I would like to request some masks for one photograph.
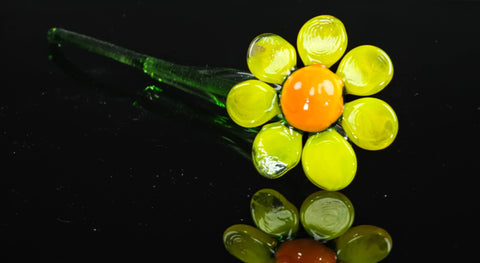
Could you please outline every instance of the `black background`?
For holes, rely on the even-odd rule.
[[[308,19],[321,14],[332,14],[344,22],[349,38],[348,50],[363,43],[377,45],[389,54],[396,70],[392,82],[375,96],[388,102],[398,114],[400,129],[396,140],[387,150],[372,152],[355,148],[358,160],[358,171],[354,182],[342,191],[353,202],[356,212],[355,224],[371,224],[383,227],[393,236],[394,247],[386,262],[471,262],[474,257],[478,233],[477,168],[480,124],[478,36],[480,32],[480,3],[476,1],[439,2],[377,1],[365,3],[358,1],[216,1],[50,1],[7,0],[2,2],[0,14],[1,66],[0,124],[2,200],[6,200],[0,220],[0,239],[7,242],[1,257],[10,262],[112,262],[119,260],[142,262],[163,262],[166,258],[179,262],[237,262],[222,246],[222,233],[228,226],[238,223],[253,224],[248,210],[251,194],[264,187],[274,188],[299,207],[305,197],[317,190],[304,176],[299,166],[280,179],[272,181],[259,176],[251,163],[210,138],[208,128],[131,106],[134,100],[111,90],[139,91],[155,82],[143,73],[92,54],[72,49],[66,55],[92,78],[88,81],[74,76],[48,59],[49,49],[45,34],[50,27],[62,27],[102,39],[150,55],[181,64],[195,66],[223,66],[246,70],[245,54],[250,41],[260,33],[269,32],[279,34],[295,45],[297,31]]]

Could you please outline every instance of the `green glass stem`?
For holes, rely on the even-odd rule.
[[[159,82],[158,85],[166,85],[190,94],[196,99],[195,103],[189,102],[186,95],[184,98],[163,92],[162,88],[152,85],[140,92],[136,98],[135,104],[139,105],[156,112],[187,120],[195,120],[221,130],[221,137],[222,141],[246,158],[250,159],[251,144],[258,130],[242,128],[231,121],[226,112],[225,107],[226,97],[230,89],[236,84],[242,81],[253,78],[252,74],[228,68],[193,67],[180,65],[139,53],[101,40],[60,28],[51,28],[47,35],[49,43],[59,46],[65,44],[80,48],[112,59],[140,70]],[[211,107],[197,107],[206,101]]]
[[[53,28],[48,31],[48,39],[51,44],[69,44],[112,59],[141,70],[153,78],[159,81],[205,99],[211,102],[224,106],[227,94],[230,89],[241,80],[253,78],[251,74],[228,68],[201,68],[179,65],[143,54],[103,41],[71,31],[59,28]]]

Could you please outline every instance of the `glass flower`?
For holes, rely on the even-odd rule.
[[[357,99],[344,104],[344,93],[359,96],[370,96],[380,91],[391,81],[393,74],[393,65],[388,55],[378,47],[370,45],[358,46],[347,53],[340,62],[335,73],[329,68],[345,54],[347,43],[347,35],[343,23],[338,19],[329,15],[322,15],[313,18],[306,22],[299,31],[297,42],[298,53],[305,66],[297,69],[297,53],[294,47],[280,36],[270,33],[261,34],[252,41],[247,51],[247,62],[249,70],[257,79],[243,81],[234,86],[228,94],[226,104],[228,114],[235,123],[243,127],[250,128],[264,125],[254,140],[252,148],[252,157],[255,167],[261,175],[271,179],[279,178],[302,161],[303,170],[310,181],[321,188],[332,191],[340,190],[350,184],[356,174],[357,160],[353,148],[334,126],[341,126],[349,140],[361,148],[369,150],[382,150],[394,141],[398,131],[398,121],[394,110],[385,102],[379,99],[368,97]],[[302,148],[304,132],[310,134]],[[277,121],[267,124],[276,117]]]
[[[250,210],[253,221],[256,227],[244,224],[233,225],[226,229],[223,235],[224,245],[228,252],[244,262],[264,262],[291,263],[295,262],[322,263],[335,263],[337,259],[355,263],[361,263],[378,262],[388,255],[392,246],[392,241],[389,233],[378,227],[370,225],[360,225],[351,228],[354,218],[354,208],[349,199],[341,193],[322,190],[312,194],[303,201],[300,211],[281,194],[273,189],[261,189],[252,196],[250,204]],[[300,224],[310,237],[301,236]]]

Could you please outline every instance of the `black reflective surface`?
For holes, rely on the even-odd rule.
[[[228,226],[238,223],[253,224],[249,211],[249,202],[253,193],[264,187],[274,188],[298,207],[307,196],[317,190],[305,177],[300,166],[274,182],[260,177],[251,163],[230,149],[214,141],[208,127],[137,108],[131,95],[156,82],[143,73],[98,56],[67,47],[63,50],[74,66],[62,66],[49,60],[49,47],[45,36],[49,27],[62,27],[99,38],[156,57],[191,66],[223,66],[246,70],[245,54],[250,41],[259,34],[269,32],[279,34],[294,45],[299,28],[309,19],[319,14],[331,14],[342,20],[349,36],[348,50],[363,43],[377,45],[389,54],[395,66],[394,78],[387,88],[375,96],[388,102],[398,114],[400,129],[396,140],[386,151],[370,152],[355,148],[358,160],[358,170],[355,181],[342,192],[352,201],[356,212],[355,224],[371,224],[386,228],[393,238],[393,251],[384,262],[469,262],[474,257],[478,223],[474,216],[479,207],[476,186],[478,171],[478,135],[480,131],[480,107],[478,85],[479,53],[476,40],[480,30],[478,17],[480,3],[475,1],[423,4],[417,2],[363,3],[356,1],[291,1],[287,3],[250,1],[229,2],[179,1],[164,2],[158,1],[8,1],[3,2],[0,14],[0,33],[2,53],[2,85],[0,99],[1,180],[4,209],[0,221],[0,239],[6,242],[6,262],[27,262],[32,260],[54,262],[110,262],[123,259],[139,262],[161,262],[173,256],[178,261],[238,262],[222,247],[222,233]]]

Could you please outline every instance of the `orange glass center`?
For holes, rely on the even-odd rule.
[[[324,66],[319,64],[314,64],[300,69],[294,72],[288,77],[283,86],[280,100],[283,114],[289,124],[301,130],[309,132],[317,132],[326,129],[340,117],[343,111],[343,95],[342,97],[343,82],[341,78]]]

